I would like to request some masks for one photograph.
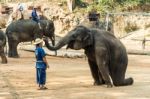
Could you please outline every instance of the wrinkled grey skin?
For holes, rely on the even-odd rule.
[[[118,86],[124,86],[133,84],[133,78],[125,78],[126,68],[127,70],[128,59],[125,47],[124,46],[114,35],[107,31],[103,31],[98,29],[93,28],[89,29],[83,26],[79,26],[77,27],[71,31],[54,46],[55,47],[50,46],[47,39],[45,39],[45,43],[48,49],[49,48],[51,50],[57,50],[64,46],[65,45],[67,45],[67,48],[69,48],[77,50],[84,49],[86,54],[88,58],[88,62],[91,70],[91,73],[94,79],[94,85],[99,85],[106,84],[108,88],[109,87],[112,87],[113,85]],[[111,81],[112,78],[112,83]]]
[[[7,59],[4,52],[4,47],[6,44],[6,37],[4,33],[2,33],[4,32],[0,30],[0,54],[2,61],[2,63],[7,63]]]
[[[53,22],[49,20],[40,20],[40,22],[42,29],[40,29],[38,24],[34,21],[29,19],[25,19],[23,20],[17,20],[13,22],[8,26],[6,30],[6,34],[8,38],[9,50],[8,56],[11,57],[15,57],[15,58],[19,57],[17,50],[17,45],[21,42],[25,42],[35,40],[37,38],[42,38],[44,36],[49,37],[51,40],[53,45],[55,45],[55,37],[54,30],[55,30]]]

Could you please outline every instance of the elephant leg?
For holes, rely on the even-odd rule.
[[[96,53],[96,63],[97,61],[98,68],[101,74],[103,79],[104,79],[105,83],[106,85],[107,83],[107,87],[112,87],[111,79],[108,67],[108,60],[109,62],[108,54],[106,53],[108,53],[106,49],[104,48],[98,48],[96,51],[97,55]]]
[[[0,49],[0,54],[2,61],[2,63],[7,63],[7,59],[4,52],[4,48],[0,48],[1,50]]]
[[[88,60],[88,61],[90,68],[92,76],[94,79],[94,85],[101,85],[105,83],[104,80],[103,80],[101,75],[98,69],[98,67],[95,62]]]
[[[116,67],[118,67],[117,70],[115,70],[114,74],[112,76],[113,84],[116,86],[121,86],[132,85],[134,81],[133,78],[129,77],[131,78],[126,78],[125,80],[125,76],[126,68],[128,66],[123,66],[127,64],[122,64],[118,66]]]
[[[18,42],[16,41],[8,41],[9,43],[9,57],[11,57],[18,58],[19,56],[17,50]],[[13,42],[13,43],[12,44],[12,42]]]
[[[2,62],[3,64],[7,63],[7,59],[4,53],[2,54],[1,55]]]
[[[12,49],[13,45],[12,44],[9,40],[8,38],[9,51],[8,52],[8,57],[12,57]]]
[[[17,50],[18,42],[14,42],[14,45],[12,49],[13,53],[12,52],[12,57],[17,58],[19,58],[18,51]]]
[[[101,84],[105,84],[105,82],[104,79],[102,77],[101,73],[100,72],[99,69],[97,68],[98,69],[99,80]],[[98,67],[98,66],[97,66]]]

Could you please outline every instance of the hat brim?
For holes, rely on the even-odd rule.
[[[43,40],[38,40],[40,41],[37,41],[33,43],[34,45],[39,44],[43,42]]]

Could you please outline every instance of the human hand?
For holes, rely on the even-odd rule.
[[[49,68],[49,65],[47,63],[46,68]]]

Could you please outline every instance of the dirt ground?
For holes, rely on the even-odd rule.
[[[126,77],[130,77],[130,76],[134,78],[134,84],[131,86],[120,87],[106,88],[106,85],[98,86],[93,86],[93,80],[91,76],[88,64],[86,59],[84,58],[76,58],[76,59],[47,56],[48,61],[50,65],[50,67],[47,71],[47,82],[46,86],[48,87],[48,90],[37,90],[37,87],[35,79],[35,62],[34,53],[32,52],[28,52],[20,50],[19,52],[21,58],[17,59],[12,58],[8,58],[9,63],[7,64],[0,64],[0,99],[150,99],[150,56],[145,56],[129,55],[129,64],[127,70]]]

